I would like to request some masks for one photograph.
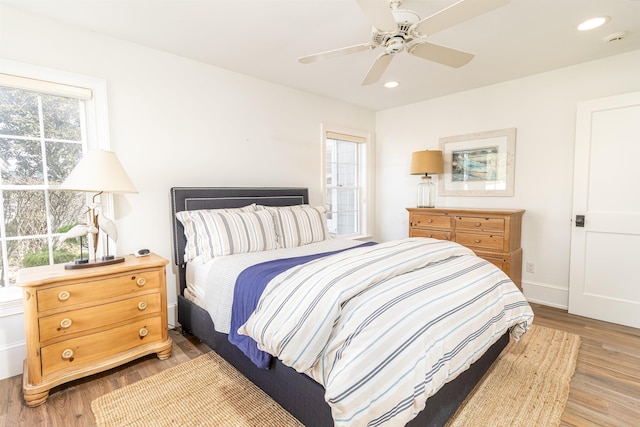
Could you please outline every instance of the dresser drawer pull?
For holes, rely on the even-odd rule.
[[[143,301],[142,301],[138,303],[138,307],[139,311],[142,311],[146,309],[148,305],[147,302]]]
[[[65,329],[69,328],[72,324],[72,320],[68,318],[64,318],[60,323],[60,327],[63,329]]]
[[[427,223],[431,223],[434,221],[432,219],[428,219],[427,222]]]
[[[73,358],[74,353],[72,349],[65,349],[62,353],[62,358],[66,360]]]
[[[483,224],[480,222],[479,222],[475,223],[476,228],[477,227],[479,227]]]
[[[141,328],[139,331],[139,335],[142,339],[144,337],[148,334],[148,330],[145,328]]]
[[[59,302],[60,301],[65,301],[69,299],[71,295],[69,291],[61,291],[58,295]]]
[[[140,287],[144,286],[146,283],[146,279],[143,277],[141,277],[136,280],[136,284]]]
[[[480,239],[476,239],[475,242],[476,243],[481,243],[481,240]]]

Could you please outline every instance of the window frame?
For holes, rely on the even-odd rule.
[[[341,140],[358,144],[357,175],[357,185],[353,188],[358,188],[358,220],[360,227],[357,233],[338,235],[342,238],[359,239],[370,237],[369,229],[368,225],[369,221],[369,212],[367,201],[371,183],[369,170],[370,166],[369,157],[372,151],[371,134],[369,131],[361,130],[340,126],[328,124],[322,124],[322,188],[323,206],[328,207],[327,193],[329,188],[327,184],[327,139],[340,139],[333,137],[333,138],[328,135],[342,135],[346,138]]]
[[[75,88],[87,89],[91,91],[91,98],[84,101],[86,149],[98,149],[109,150],[110,145],[106,80],[82,75],[4,59],[0,59],[0,73],[18,77],[15,84],[2,84],[8,86],[60,95],[60,92],[56,92],[56,85],[68,86]],[[15,286],[8,284],[0,289],[0,302],[15,299],[16,293]],[[113,205],[111,196],[102,194],[101,199],[103,209],[109,216],[113,217]],[[29,79],[35,87],[27,87],[21,86],[20,79]],[[55,185],[50,188],[55,189]]]

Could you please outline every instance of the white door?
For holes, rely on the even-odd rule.
[[[575,314],[611,322],[640,328],[640,91],[628,94],[579,103],[577,112],[572,235],[569,298],[569,312]],[[579,227],[578,215],[584,215],[584,227]]]

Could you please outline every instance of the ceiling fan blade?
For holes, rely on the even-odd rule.
[[[361,84],[362,85],[370,85],[376,83],[381,77],[384,73],[389,64],[393,58],[393,55],[384,53],[379,56],[375,60]]]
[[[387,1],[383,0],[356,0],[358,4],[368,18],[372,22],[373,26],[379,30],[389,32],[396,31],[397,27],[397,24]]]
[[[363,44],[350,46],[333,50],[318,53],[298,58],[298,61],[303,64],[306,64],[336,57],[355,53],[375,48],[376,47],[368,43]]]
[[[417,32],[423,36],[431,35],[448,28],[508,4],[511,0],[462,0],[424,19],[418,23],[416,28]]]
[[[474,55],[466,52],[431,43],[427,42],[421,42],[413,45],[408,48],[408,52],[413,55],[421,58],[435,62],[452,67],[457,68],[465,65],[473,59]]]

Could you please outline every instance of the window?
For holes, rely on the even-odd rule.
[[[358,131],[335,129],[324,129],[324,162],[325,168],[324,177],[328,224],[329,232],[339,236],[363,236],[366,231],[366,212],[365,208],[366,192],[366,150],[368,137],[366,133]]]
[[[60,242],[59,235],[74,225],[86,221],[86,197],[81,193],[56,190],[78,162],[89,145],[97,149],[95,127],[87,124],[95,124],[96,112],[92,89],[35,78],[28,78],[6,72],[4,63],[0,78],[0,287],[15,284],[18,269],[23,267],[68,262],[78,257],[80,250],[78,241],[71,239]],[[37,70],[36,75],[41,78],[41,72]]]

